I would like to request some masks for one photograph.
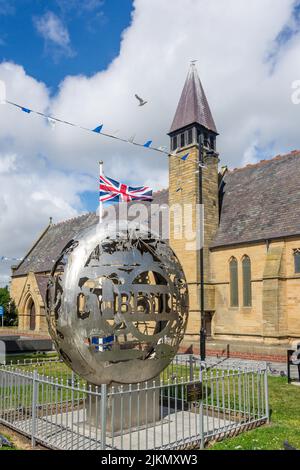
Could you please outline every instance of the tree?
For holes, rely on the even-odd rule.
[[[0,306],[4,306],[4,325],[7,326],[16,326],[17,324],[17,310],[14,301],[11,299],[9,291],[7,286],[4,288],[0,288]]]

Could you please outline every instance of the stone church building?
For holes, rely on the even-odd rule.
[[[284,359],[287,347],[300,337],[300,151],[296,151],[241,168],[230,170],[221,166],[217,148],[218,132],[206,97],[195,66],[191,65],[169,133],[172,153],[176,151],[178,157],[169,157],[169,189],[154,194],[154,204],[193,204],[194,209],[200,202],[201,193],[204,206],[204,270],[205,326],[208,338],[207,351],[212,354],[220,353],[229,345],[231,356]],[[19,329],[44,333],[47,329],[45,317],[45,295],[48,278],[53,262],[67,243],[78,231],[96,224],[98,219],[95,213],[89,213],[58,224],[50,223],[33,245],[19,265],[12,268],[11,294],[19,310]],[[190,310],[188,326],[182,350],[198,353],[201,322],[200,305],[200,289],[201,275],[199,251],[186,251],[186,240],[178,240],[172,229],[175,220],[171,220],[169,242],[182,263],[189,284],[190,300]],[[199,171],[199,157],[204,164]],[[189,152],[187,160],[181,158]]]

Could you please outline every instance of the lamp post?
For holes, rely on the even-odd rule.
[[[202,240],[200,251],[200,271],[201,275],[200,282],[200,308],[201,316],[200,339],[200,355],[201,361],[205,361],[206,357],[206,340],[205,317],[205,308],[204,303],[205,299],[204,294],[204,240]],[[203,202],[203,164],[204,160],[203,155],[204,148],[203,135],[202,131],[199,136],[199,203],[202,208]],[[204,216],[203,218],[203,224],[204,222]],[[204,230],[201,231],[204,233]]]
[[[204,240],[203,238],[200,250],[200,270],[201,274],[200,283],[200,308],[201,316],[200,339],[200,355],[201,361],[205,361],[206,357],[206,345],[205,304],[204,274]],[[218,153],[214,149],[208,148],[204,145],[204,136],[202,132],[200,132],[199,139],[199,204],[203,207],[203,168],[205,167],[204,162],[204,151],[206,156],[218,156]],[[205,223],[204,212],[203,213],[203,224]],[[201,232],[204,234],[204,230]]]

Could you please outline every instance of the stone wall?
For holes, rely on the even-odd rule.
[[[219,338],[225,340],[245,340],[257,342],[283,344],[291,341],[296,338],[300,338],[300,275],[295,274],[294,269],[293,248],[300,246],[300,238],[292,240],[273,241],[268,247],[266,243],[259,243],[246,246],[237,246],[215,249],[211,253],[212,279],[215,285],[216,299],[216,310],[213,321],[213,328],[214,338]],[[246,255],[251,259],[252,283],[252,307],[243,307],[242,270],[242,259]],[[230,303],[229,260],[233,256],[238,260],[239,284],[239,307],[231,308]]]
[[[170,244],[182,264],[189,287],[190,311],[185,343],[197,341],[201,325],[200,302],[200,281],[201,277],[200,266],[200,249],[191,249],[184,233],[181,233],[181,237],[176,235],[179,227],[178,222],[171,211],[170,216]],[[205,224],[204,229],[204,270],[205,292],[205,310],[211,312],[215,307],[215,296],[214,287],[211,282],[211,273],[209,248],[218,226],[218,159],[214,157],[205,158],[206,168],[203,169],[203,196]],[[184,212],[184,206],[192,204],[193,208],[199,204],[199,184],[198,145],[192,145],[181,150],[177,157],[170,157],[169,162],[169,204],[171,209],[173,205],[179,205]],[[191,153],[187,161],[183,161],[179,158],[187,152]],[[194,232],[196,228],[196,216],[194,208],[192,226]],[[187,226],[184,221],[183,231]]]

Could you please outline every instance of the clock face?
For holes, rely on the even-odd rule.
[[[180,264],[174,253],[166,243],[147,231],[131,229],[129,224],[124,222],[123,228],[116,232],[114,227],[107,226],[103,228],[94,227],[80,234],[66,246],[53,268],[47,292],[47,315],[49,330],[59,353],[70,367],[89,382],[96,385],[103,383],[137,383],[155,378],[170,363],[177,351],[186,329],[188,314],[188,290],[184,274]]]

